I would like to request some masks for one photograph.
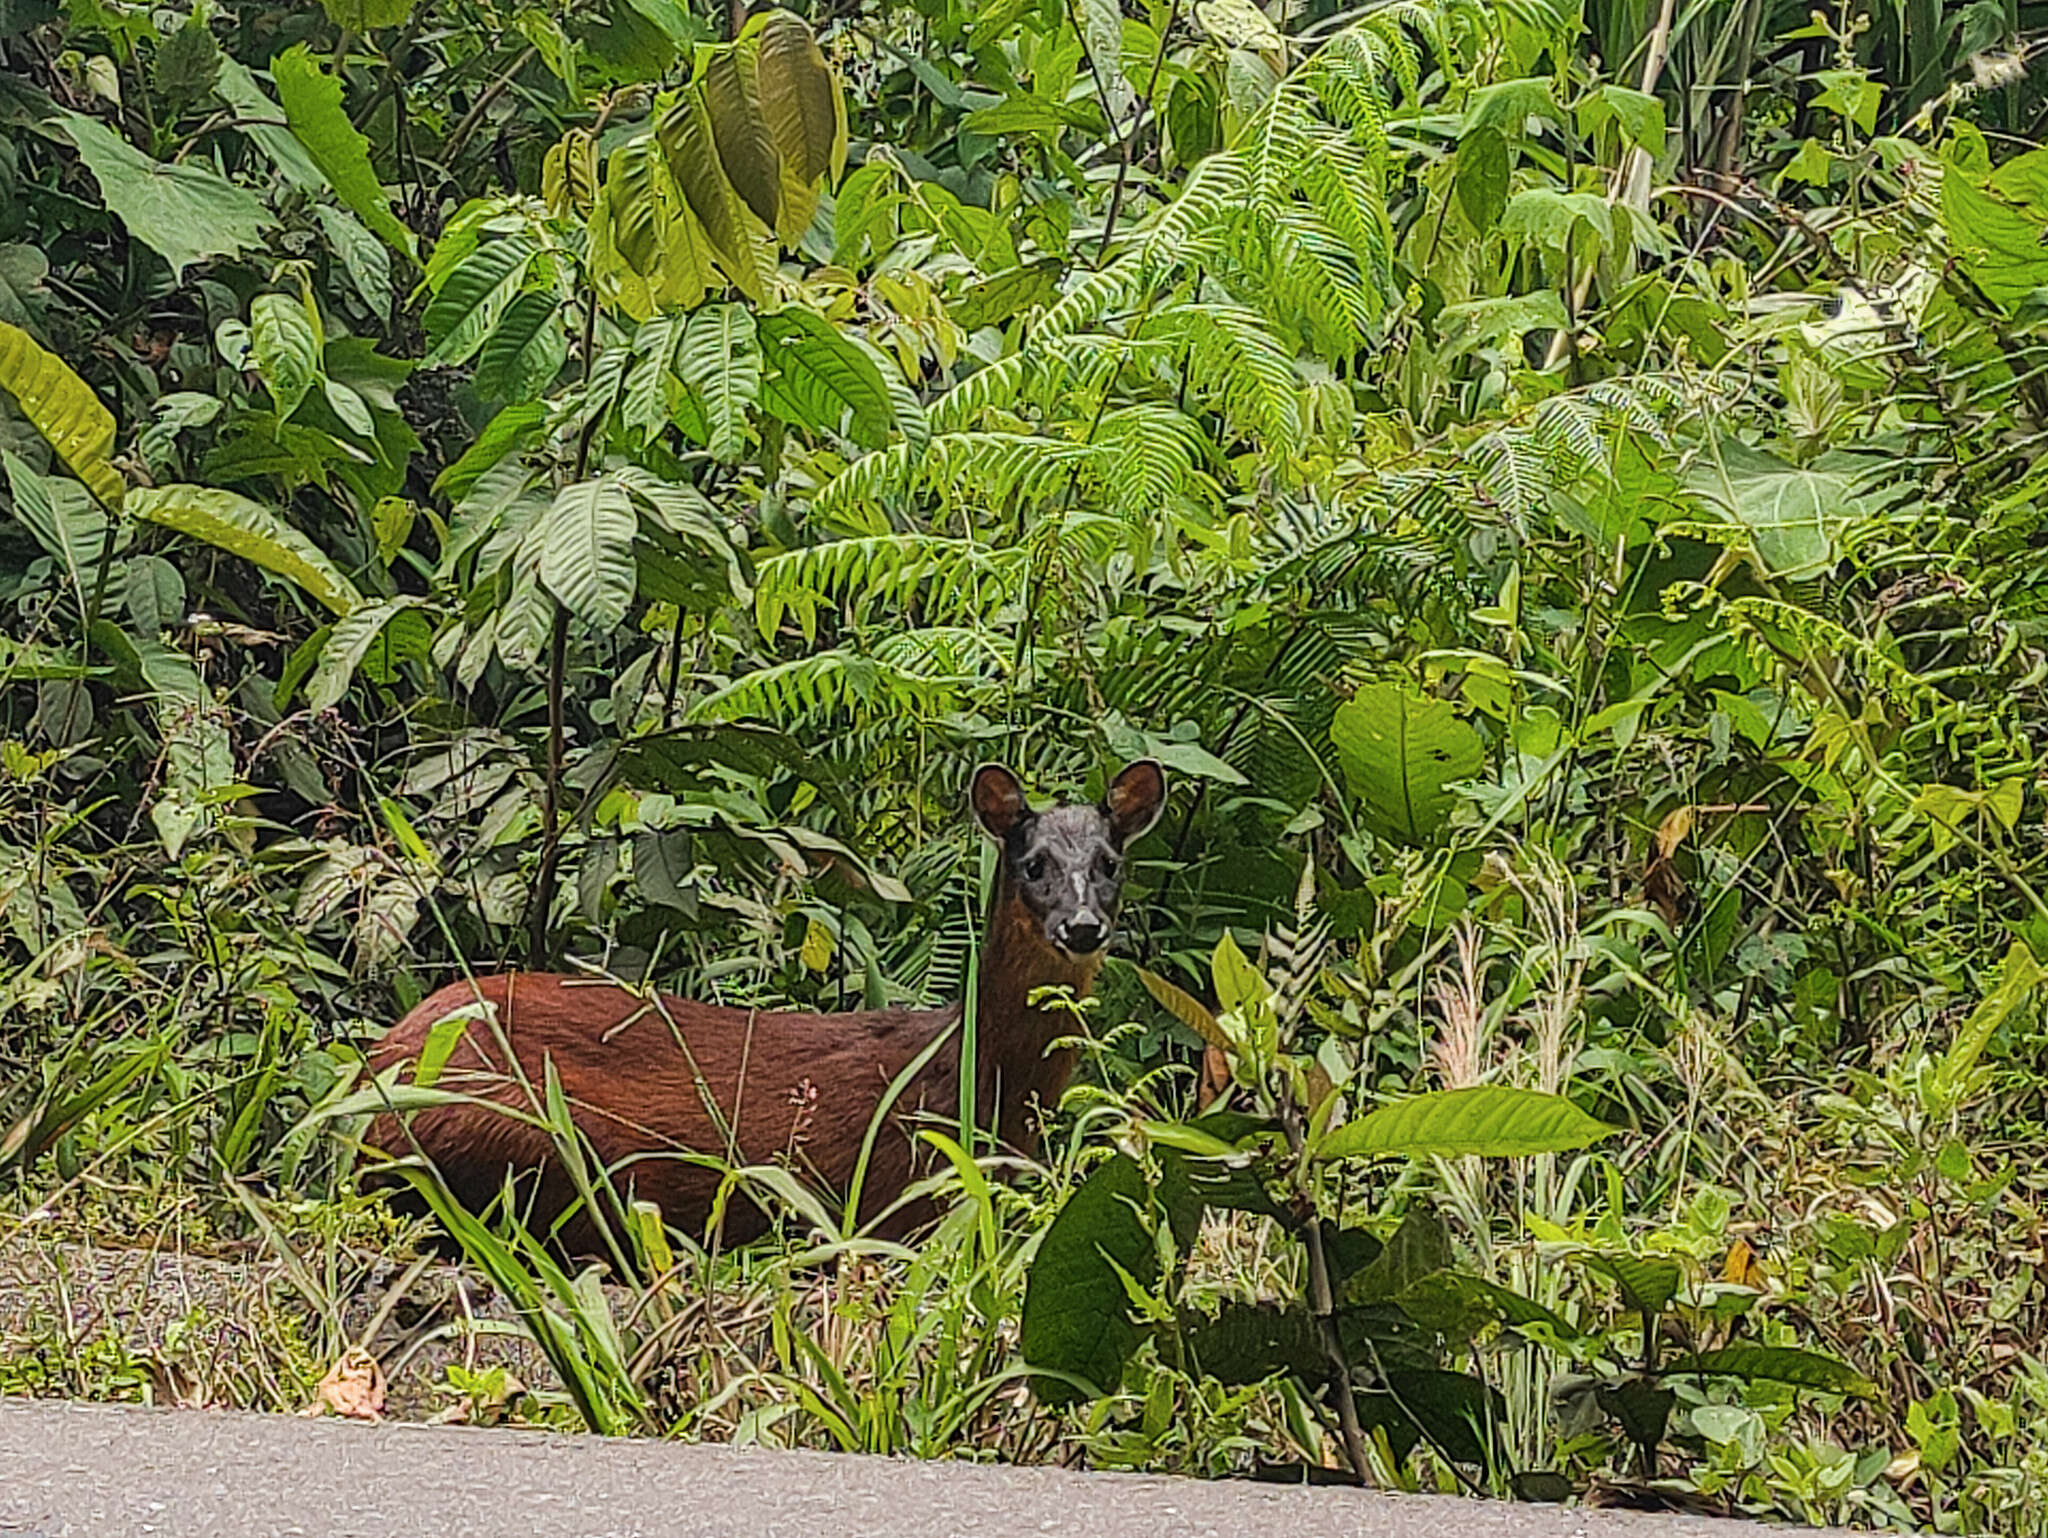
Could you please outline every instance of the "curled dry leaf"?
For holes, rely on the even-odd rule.
[[[369,1421],[381,1421],[386,1399],[385,1381],[379,1362],[360,1346],[347,1350],[322,1379],[316,1389],[314,1403],[300,1413],[311,1417],[331,1413],[348,1418]]]

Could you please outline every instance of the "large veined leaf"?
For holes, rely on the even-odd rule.
[[[1617,1129],[1586,1114],[1566,1097],[1504,1085],[1482,1085],[1418,1095],[1375,1110],[1335,1130],[1319,1145],[1318,1156],[1326,1159],[1375,1156],[1510,1157],[1577,1150],[1612,1133]]]
[[[1366,821],[1378,832],[1411,844],[1427,843],[1443,827],[1456,800],[1451,785],[1479,774],[1485,759],[1480,736],[1460,718],[1448,702],[1431,698],[1408,686],[1387,681],[1361,690],[1337,712],[1330,732],[1349,785],[1360,798]]]
[[[58,119],[98,184],[107,207],[120,220],[130,236],[160,253],[181,283],[187,268],[211,257],[232,255],[259,246],[274,222],[258,198],[199,163],[165,164],[146,156],[96,120],[76,113],[64,113]]]
[[[1454,191],[1459,204],[1476,231],[1490,232],[1504,214],[1510,183],[1510,158],[1505,138],[1499,129],[1487,124],[1468,130],[1459,141],[1455,158]]]
[[[746,449],[746,412],[759,395],[762,381],[761,355],[751,314],[739,304],[712,304],[691,315],[675,355],[674,371],[697,395],[708,429],[707,446],[714,458],[734,463]]]
[[[279,419],[290,418],[321,376],[320,343],[312,317],[302,299],[277,292],[260,295],[252,302],[250,328],[251,352],[258,370],[272,396]]]
[[[1074,9],[1093,75],[1098,83],[1110,118],[1109,130],[1114,136],[1124,133],[1124,120],[1134,104],[1135,94],[1122,68],[1122,11],[1119,0],[1079,0]]]
[[[759,300],[764,290],[759,249],[740,199],[722,167],[702,85],[701,81],[682,91],[657,124],[656,139],[673,183],[681,190],[722,269],[732,282],[751,298]]]
[[[306,703],[313,710],[326,710],[338,704],[345,695],[352,678],[393,620],[400,614],[417,606],[417,599],[399,598],[361,605],[334,623],[329,631],[316,668],[307,689]]]
[[[389,199],[369,160],[368,141],[353,127],[343,109],[341,82],[325,72],[303,43],[285,51],[272,62],[271,70],[290,129],[340,198],[372,232],[416,264],[417,248],[412,232],[393,214]]]
[[[792,308],[759,317],[757,324],[764,358],[771,371],[763,387],[763,405],[785,420],[817,430],[841,433],[863,447],[876,449],[886,442],[895,413],[887,383],[873,358],[836,332],[829,322],[807,310]]]
[[[1181,1311],[1180,1332],[1190,1357],[1205,1378],[1227,1386],[1244,1386],[1284,1373],[1312,1382],[1328,1371],[1317,1319],[1302,1304],[1224,1299],[1213,1318],[1192,1308]]]
[[[835,104],[839,93],[837,80],[821,53],[810,26],[794,14],[778,9],[762,15],[750,30],[755,30],[756,70],[762,111],[789,173],[806,184],[838,173],[843,108]]]
[[[324,233],[360,295],[373,313],[381,317],[390,316],[395,296],[389,249],[380,242],[349,212],[335,205],[323,202],[315,206],[314,211]]]
[[[231,738],[222,711],[193,662],[184,652],[154,640],[124,641],[150,695],[153,716],[164,741],[166,769],[164,789],[150,803],[150,818],[169,856],[175,859],[192,833],[207,820],[212,794],[236,782]],[[102,629],[119,634],[115,626]]]
[[[1020,1329],[1020,1349],[1027,1365],[1077,1378],[1104,1394],[1116,1391],[1124,1366],[1143,1335],[1133,1319],[1119,1268],[1142,1286],[1151,1286],[1157,1274],[1157,1248],[1144,1214],[1149,1203],[1144,1172],[1130,1156],[1118,1153],[1091,1173],[1069,1199],[1043,1235],[1028,1275]],[[1033,1378],[1033,1391],[1047,1404],[1069,1403],[1085,1396],[1080,1388],[1057,1377]]]
[[[1611,1278],[1618,1286],[1625,1306],[1643,1313],[1660,1314],[1675,1298],[1683,1281],[1683,1271],[1678,1261],[1662,1256],[1641,1257],[1624,1253],[1589,1253],[1581,1257],[1584,1265]]]
[[[22,243],[0,243],[0,320],[26,328],[34,327],[46,294],[45,283],[49,273],[49,264],[46,257],[37,247]]]
[[[105,507],[120,507],[126,488],[122,476],[106,459],[115,437],[115,419],[90,388],[65,364],[18,327],[0,321],[0,386],[13,398],[18,409],[51,446],[60,460]]]
[[[186,484],[131,491],[125,506],[137,518],[166,527],[244,559],[293,582],[334,613],[348,613],[363,601],[352,582],[317,545],[266,507],[230,491]]]
[[[554,290],[524,291],[513,300],[479,350],[473,382],[478,394],[488,399],[517,404],[535,399],[552,382],[567,358],[567,344],[559,317],[560,303]]]
[[[40,475],[11,452],[0,450],[16,518],[27,526],[43,549],[60,563],[83,611],[95,582],[108,530],[108,518],[79,483]]]
[[[638,523],[628,491],[616,478],[604,476],[566,486],[556,496],[546,519],[539,570],[540,582],[572,613],[600,631],[614,629],[623,622],[635,593],[636,571],[632,547]]]
[[[30,529],[40,546],[60,563],[83,612],[96,577],[108,529],[108,519],[83,486],[74,481],[40,475],[11,452],[0,450],[16,518]]]
[[[845,154],[845,108],[838,80],[826,63],[809,25],[787,11],[775,10],[750,24],[755,48],[755,69],[762,115],[778,151],[782,181],[776,228],[785,244],[795,245],[809,227],[818,201],[817,187],[822,178],[837,176]]]
[[[1697,1374],[1776,1382],[1804,1388],[1865,1398],[1876,1396],[1876,1387],[1869,1379],[1839,1360],[1800,1348],[1743,1344],[1703,1352],[1675,1361],[1662,1370],[1666,1376]]]
[[[1871,467],[1847,456],[1831,454],[1799,467],[1731,438],[1721,438],[1710,456],[1703,456],[1695,472],[1695,487],[1720,504],[1748,533],[1757,557],[1770,575],[1793,579],[1815,576],[1839,561],[1844,533],[1871,515],[1870,505],[1861,488],[1871,479]]]
[[[485,243],[465,257],[426,306],[422,321],[435,344],[422,366],[465,363],[482,344],[520,292],[536,250],[531,242],[519,236]]]
[[[756,70],[756,48],[745,42],[713,51],[705,61],[703,73],[704,97],[719,161],[732,187],[763,224],[772,228],[777,226],[782,176],[779,151],[763,115]]]

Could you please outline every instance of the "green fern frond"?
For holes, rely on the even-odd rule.
[[[756,619],[763,636],[773,636],[786,613],[796,613],[808,641],[816,641],[815,616],[820,607],[846,606],[860,619],[877,603],[906,607],[921,598],[927,616],[949,618],[997,610],[1021,587],[1027,556],[1019,550],[994,550],[973,541],[922,533],[904,533],[843,539],[796,549],[758,563],[755,591]]]
[[[1030,357],[1021,352],[1007,356],[972,373],[933,403],[927,410],[927,421],[934,434],[961,430],[979,419],[987,410],[1013,405],[1028,379],[1032,363]]]

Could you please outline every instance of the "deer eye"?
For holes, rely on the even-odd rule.
[[[1111,855],[1103,853],[1097,856],[1095,863],[1095,871],[1098,877],[1105,880],[1114,879],[1119,871],[1119,862]]]
[[[1027,880],[1035,883],[1043,878],[1046,870],[1046,858],[1042,855],[1037,855],[1027,862],[1024,869],[1024,873]]]

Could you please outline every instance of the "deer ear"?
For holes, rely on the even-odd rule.
[[[1112,837],[1119,849],[1126,847],[1151,829],[1163,811],[1166,789],[1163,768],[1156,760],[1144,759],[1130,764],[1111,782],[1104,799],[1103,810],[1110,822]]]
[[[974,815],[984,830],[999,841],[1004,840],[1030,813],[1023,786],[1012,771],[1000,764],[985,763],[977,768],[971,781],[970,802]]]

